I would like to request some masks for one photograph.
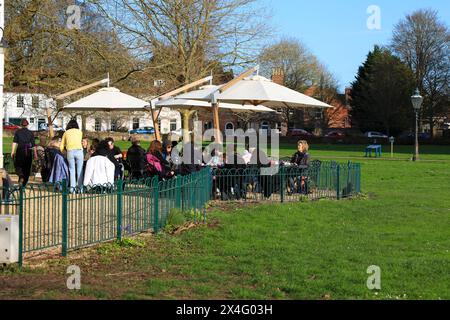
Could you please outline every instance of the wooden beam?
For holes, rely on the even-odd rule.
[[[213,103],[212,106],[213,115],[214,133],[215,139],[215,143],[221,144],[222,142],[222,140],[220,128],[219,111],[219,107],[218,103]]]
[[[52,121],[50,108],[47,108],[46,112],[47,112],[48,125],[49,129],[49,136],[51,140],[54,136],[54,130],[53,121]]]
[[[89,89],[93,87],[99,86],[105,84],[109,82],[109,79],[105,79],[98,81],[91,84],[87,85],[81,87],[59,95],[54,99],[58,100],[61,100],[69,96],[82,91]]]
[[[182,92],[184,92],[190,89],[198,86],[206,82],[207,82],[211,81],[213,77],[209,76],[202,79],[198,80],[166,93],[158,97],[161,101],[162,100],[169,98],[178,94]],[[156,112],[156,108],[151,110],[152,114],[152,118],[154,125],[155,132],[155,136],[157,140],[161,141],[161,137],[159,128],[158,123],[158,119],[161,111],[161,107],[159,111],[160,112]]]
[[[195,81],[189,84],[183,86],[177,89],[171,91],[160,96],[160,99],[163,100],[172,96],[174,96],[178,94],[200,85],[206,82],[208,82],[212,80],[212,76],[208,76],[208,77]]]
[[[224,85],[219,89],[221,93],[227,90],[238,82],[242,80],[244,78],[251,75],[252,74],[256,71],[257,71],[257,67],[252,67],[254,68],[249,69],[230,81]]]
[[[159,141],[163,141],[161,139],[160,129],[159,131],[158,116],[159,114],[156,109],[152,109],[150,110],[152,117],[153,125],[155,132],[155,139]]]

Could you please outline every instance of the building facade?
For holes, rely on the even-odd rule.
[[[48,122],[47,117],[47,109],[50,108],[53,122],[58,127],[64,128],[72,118],[76,118],[80,126],[87,131],[126,131],[143,127],[153,127],[153,122],[150,114],[146,112],[106,113],[108,112],[87,113],[83,114],[79,113],[56,112],[56,101],[42,94],[22,93],[18,93],[4,92],[4,119],[5,123],[10,123],[19,125],[22,119],[26,119],[30,122],[29,130],[36,131]],[[159,120],[161,133],[165,134],[181,128],[181,117],[179,112],[165,108],[162,108]]]

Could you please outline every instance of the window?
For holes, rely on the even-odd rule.
[[[30,124],[34,124],[35,122],[35,118],[30,118]]]
[[[226,122],[225,129],[225,134],[228,135],[233,135],[234,133],[234,124],[230,122],[228,122],[227,124]]]
[[[133,118],[133,126],[132,124],[133,130],[134,130],[139,128],[140,126],[140,119],[138,118]]]
[[[322,110],[316,110],[315,113],[315,118],[318,119],[322,119],[323,115],[323,114]]]
[[[95,119],[95,126],[94,130],[98,132],[99,131],[101,131],[101,120],[99,119]]]
[[[212,129],[213,125],[212,127],[212,122],[210,121],[205,123],[204,124],[204,129],[205,131],[211,129]]]
[[[263,121],[261,124],[261,129],[264,130],[269,130],[269,123],[267,121]]]
[[[9,122],[12,124],[16,125],[20,125],[22,120],[22,118],[9,118]]]
[[[32,107],[35,108],[39,108],[39,96],[33,96],[32,99]]]
[[[170,131],[173,131],[177,130],[177,121],[176,119],[172,119],[171,121],[170,119]]]
[[[42,126],[47,124],[47,121],[43,118],[39,118],[38,121],[38,127],[39,129],[43,127]]]
[[[19,95],[18,97],[17,95],[17,108],[24,108],[24,97]]]

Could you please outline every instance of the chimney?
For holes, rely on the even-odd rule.
[[[345,90],[345,102],[347,106],[349,105],[351,100],[352,88],[348,87],[346,87]]]
[[[284,72],[282,68],[274,68],[272,71],[272,81],[280,85],[284,85]]]

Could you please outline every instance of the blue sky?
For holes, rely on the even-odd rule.
[[[336,77],[342,90],[353,81],[359,65],[364,61],[367,54],[375,44],[389,44],[394,25],[407,14],[421,8],[431,8],[437,10],[441,20],[450,23],[450,0],[316,0],[263,0],[272,11],[272,21],[280,37],[293,37],[302,41],[329,69]],[[377,30],[368,30],[367,21],[370,15],[366,11],[371,4],[380,7],[381,29]]]

